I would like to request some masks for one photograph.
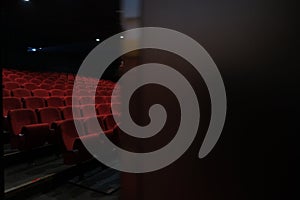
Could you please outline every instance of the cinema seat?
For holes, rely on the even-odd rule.
[[[39,89],[39,86],[33,83],[25,83],[23,86],[24,88],[30,90]]]
[[[73,116],[72,106],[68,106],[61,108],[61,109],[63,117],[63,119],[73,119],[74,117],[76,118],[81,117],[81,112],[80,107],[73,107],[75,114],[75,116]]]
[[[93,97],[89,96],[84,96],[86,97],[80,97],[79,100],[81,105],[92,104],[93,102]]]
[[[28,81],[27,80],[23,78],[16,78],[15,81],[19,83],[23,83]]]
[[[11,80],[16,80],[14,79],[19,78],[19,76],[15,74],[11,74],[7,75],[7,79],[8,78]]]
[[[80,105],[80,102],[78,97],[74,97],[74,99],[73,98],[72,96],[65,96],[64,101],[65,99],[65,105],[68,106],[70,105],[71,106],[73,102],[74,104],[75,105]],[[74,102],[72,101],[74,100]]]
[[[23,100],[25,109],[26,108],[34,109],[41,108],[42,108],[46,106],[45,101],[43,98],[37,97],[24,97]]]
[[[98,115],[103,116],[110,115],[111,113],[111,109],[110,104],[106,104],[108,103],[104,104],[101,104],[97,105],[96,110],[97,108]]]
[[[65,96],[72,96],[73,90],[72,89],[69,89],[65,90]]]
[[[10,110],[8,113],[8,119],[13,137],[11,139],[11,144],[13,148],[18,148],[21,150],[28,150],[34,148],[34,147],[43,146],[45,143],[49,134],[49,129],[48,124],[37,124],[38,122],[37,117],[35,113],[32,109],[16,109],[14,110]]]
[[[50,91],[50,95],[53,96],[62,96],[63,97],[65,93],[64,90],[58,89],[53,89],[51,90]]]
[[[34,89],[36,90],[32,90],[32,92],[33,96],[40,97],[48,97],[49,96],[49,92],[47,90],[43,89]]]
[[[49,97],[45,99],[46,101],[47,106],[50,107],[61,107],[65,106],[63,98],[59,97]]]
[[[79,127],[75,127],[74,120],[70,119],[71,120],[65,120],[58,125],[57,132],[61,134],[63,142],[65,149],[65,151],[63,155],[65,164],[77,164],[92,158],[92,155],[87,151],[82,143],[83,139],[84,140],[92,142],[97,140],[98,138],[98,134],[92,134],[80,136],[79,135],[77,131],[78,128],[81,133],[85,133],[85,131],[82,120],[75,120]]]
[[[42,89],[48,90],[52,89],[52,85],[50,84],[46,84],[42,83],[42,85],[41,83],[39,87]]]
[[[59,89],[64,90],[65,89],[65,85],[63,84],[57,84],[53,86],[53,89]]]
[[[45,107],[47,108],[43,108],[37,109],[37,112],[39,120],[42,123],[47,123],[49,124],[55,121],[62,120],[62,117],[60,109],[52,107]]]
[[[10,97],[11,95],[11,91],[7,89],[4,89],[3,87],[2,92],[3,97]]]
[[[20,98],[14,97],[3,97],[3,116],[6,117],[8,113],[9,110],[18,109],[22,108],[22,103]]]
[[[36,79],[31,79],[30,82],[36,84],[41,84],[43,82],[39,79],[38,79],[34,78]]]
[[[19,98],[26,97],[30,97],[31,95],[31,94],[30,90],[23,88],[16,88],[18,89],[13,89],[12,92],[12,96],[17,97],[21,97]]]
[[[81,111],[82,117],[88,117],[94,115],[98,115],[97,110],[96,108],[95,110],[95,105],[93,104],[88,104],[90,105],[85,105],[81,106]]]
[[[20,87],[18,83],[16,82],[5,82],[3,85],[5,89],[11,90],[16,89]]]

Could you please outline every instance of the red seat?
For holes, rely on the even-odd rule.
[[[106,130],[112,130],[116,128],[117,126],[116,121],[115,123],[114,119],[112,115],[107,115],[104,119],[104,123]]]
[[[61,123],[59,124],[58,128],[63,140],[63,142],[67,151],[73,151],[74,149],[74,147],[75,141],[79,139],[79,135],[75,126],[73,118],[68,120],[65,120]],[[81,120],[76,120],[76,124],[77,122],[79,126],[77,127],[81,133],[85,133],[85,131]]]
[[[110,115],[111,113],[111,109],[110,104],[106,104],[108,103],[104,104],[100,104],[96,106],[98,107],[96,108],[99,115]]]
[[[8,113],[8,111],[14,109],[18,109],[22,108],[22,103],[20,99],[21,98],[13,97],[3,97],[3,116],[6,117]]]
[[[73,102],[74,104],[75,105],[80,105],[79,98],[78,97],[74,97],[74,99],[73,98],[72,96],[65,96],[64,101],[65,99],[65,105],[67,106],[68,105],[72,105]],[[74,100],[74,102],[72,101]]]
[[[3,98],[4,97],[10,97],[11,95],[11,91],[7,89],[3,88],[2,91]]]
[[[24,97],[23,100],[25,109],[26,108],[34,109],[41,108],[42,108],[46,106],[45,104],[45,100],[43,98],[37,97]]]
[[[23,126],[33,124],[37,124],[38,122],[35,112],[31,109],[13,109],[15,110],[10,110],[8,113],[8,117],[10,124],[12,134],[17,135],[21,134],[21,130]]]
[[[90,105],[85,105],[81,106],[81,111],[82,117],[87,117],[95,115],[97,115],[97,110],[95,109],[95,105],[93,104],[88,104]]]
[[[47,90],[43,89],[34,89],[36,90],[32,90],[32,92],[33,96],[42,97],[48,97],[49,96],[49,92]]]
[[[31,79],[30,82],[36,84],[41,84],[42,81],[39,79]]]
[[[55,121],[62,120],[61,111],[57,108],[51,107],[47,107],[45,108],[41,108],[37,110],[39,121],[42,123],[47,123],[49,124]]]
[[[93,97],[89,96],[84,96],[86,97],[80,97],[79,100],[81,105],[92,104],[93,102]]]
[[[76,122],[77,126],[75,128],[74,120],[64,120],[63,122],[59,123],[57,130],[57,131],[62,137],[63,143],[66,150],[63,155],[65,164],[73,164],[80,163],[87,160],[92,158],[92,155],[87,151],[82,143],[82,141],[90,142],[92,143],[98,140],[98,134],[92,134],[81,136],[80,137],[77,131],[79,130],[81,133],[85,133],[84,127],[83,126],[82,121],[78,120],[76,120]]]
[[[61,107],[65,106],[63,98],[59,97],[48,97],[50,98],[46,98],[46,102],[48,107]]]
[[[20,98],[24,97],[28,97],[31,96],[31,92],[27,89],[23,88],[16,88],[18,89],[13,89],[12,92],[12,96],[16,97],[20,97]]]
[[[11,79],[7,78],[8,77],[3,77],[2,80],[3,83],[10,82],[11,82]]]
[[[95,99],[95,104],[102,104],[107,103],[107,101],[105,97],[103,96],[96,96]]]
[[[3,84],[5,89],[12,90],[20,87],[18,83],[16,82],[7,82]]]
[[[42,89],[44,89],[48,90],[52,89],[52,85],[48,84],[40,84],[40,86],[38,86]]]
[[[22,86],[25,88],[29,90],[39,89],[39,86],[33,83],[26,83]]]
[[[105,130],[104,124],[103,122],[104,118],[100,116],[97,117],[97,121],[96,123],[93,119],[95,118],[85,118],[83,122],[84,124],[85,130],[87,135],[90,134],[94,134],[98,133],[98,134],[102,131],[99,129],[101,126],[102,130]]]
[[[57,89],[53,89],[51,90],[50,91],[50,95],[53,96],[64,96],[64,90]]]
[[[65,95],[68,96],[72,96],[73,90],[72,89],[68,89],[66,90],[65,91]]]
[[[13,137],[11,141],[12,145],[12,147],[17,147],[20,149],[32,149],[32,148],[44,145],[46,141],[49,134],[49,129],[48,124],[37,124],[38,122],[37,117],[35,113],[32,109],[17,109],[15,110],[10,110],[8,114],[8,117],[11,129],[11,133],[16,137]]]
[[[73,107],[75,114],[75,116],[73,116],[73,113],[72,106],[68,106],[61,108],[63,117],[65,119],[73,119],[74,117],[76,118],[81,117],[81,112],[80,107]]]
[[[11,80],[16,80],[14,79],[19,78],[19,75],[14,74],[11,74],[7,75],[7,79],[8,78]]]
[[[59,89],[64,90],[65,89],[65,85],[61,84],[57,84],[53,86],[53,89]]]
[[[28,81],[27,80],[23,78],[16,78],[15,81],[19,83],[23,83]]]

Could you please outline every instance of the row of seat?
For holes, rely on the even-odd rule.
[[[88,154],[85,153],[83,157],[82,151],[86,152],[84,148],[80,147],[81,141],[88,138],[93,140],[97,140],[101,131],[99,125],[93,124],[93,118],[85,117],[73,118],[62,120],[62,116],[60,112],[57,108],[43,108],[36,111],[29,109],[18,109],[9,111],[8,117],[9,121],[12,126],[12,133],[14,133],[13,144],[14,145],[23,150],[28,150],[37,147],[42,146],[48,142],[49,143],[59,145],[61,143],[66,155],[79,151],[80,160],[89,158]],[[97,120],[105,134],[116,134],[117,127],[111,114],[106,115],[98,115]],[[64,163],[70,163],[69,157],[67,155]],[[78,123],[77,129],[75,128],[74,119]],[[79,136],[77,130],[78,128],[83,135]],[[78,162],[78,158],[76,158],[74,162]],[[74,163],[73,159],[72,163]]]
[[[67,96],[63,98],[61,97],[50,97],[46,98],[36,97],[26,97],[22,98],[12,97],[3,97],[3,117],[7,116],[8,111],[14,109],[27,108],[34,109],[46,107],[61,107],[75,105],[82,105],[80,106],[88,105],[93,103],[93,97],[85,96],[87,97],[75,97]],[[119,101],[117,97],[112,98],[108,96],[99,96],[95,97],[95,104],[97,105],[102,104],[106,104],[110,106],[110,103],[115,104],[119,104]]]
[[[52,89],[48,90],[44,89],[34,89],[32,90],[24,88],[17,88],[11,89],[3,88],[3,89],[2,93],[4,97],[11,96],[21,97],[30,96],[37,96],[41,97],[50,96],[71,96],[73,93],[73,89],[64,90],[58,89]],[[97,91],[93,93],[100,96],[109,96],[113,93],[112,92],[111,90],[106,90],[100,89],[102,90],[95,90]],[[88,95],[92,96],[93,92],[90,90],[76,90],[76,93],[73,94],[77,96]]]
[[[7,69],[3,69],[2,74],[4,79],[3,86],[3,116],[7,124],[7,128],[11,135],[11,144],[13,148],[16,148],[29,150],[36,147],[42,146],[46,143],[51,143],[57,145],[62,145],[65,161],[68,163],[69,158],[79,154],[81,158],[86,158],[90,156],[83,147],[81,141],[87,139],[96,140],[99,135],[100,131],[88,126],[90,116],[96,114],[99,122],[106,134],[116,132],[117,127],[111,114],[111,104],[120,106],[119,93],[115,96],[111,96],[113,90],[119,90],[119,86],[110,81],[96,79],[89,77],[76,77],[76,81],[81,84],[76,85],[76,94],[73,94],[73,90],[75,77],[73,74],[69,74],[52,72],[29,72]],[[74,127],[74,120],[82,124],[86,135],[80,137]],[[92,94],[91,89],[96,85],[98,85],[95,95]],[[72,104],[77,105],[72,108]]]

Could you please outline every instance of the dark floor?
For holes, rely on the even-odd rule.
[[[79,166],[71,165],[64,165],[62,157],[52,153],[50,148],[50,153],[46,151],[40,155],[35,156],[33,160],[28,161],[28,155],[24,154],[24,155],[16,150],[11,150],[7,145],[6,153],[8,157],[4,172],[5,178],[5,193],[12,193],[15,199],[56,199],[60,200],[75,199],[82,199],[87,200],[92,199],[115,200],[119,199],[120,191],[119,193],[120,183],[120,173],[117,171],[106,167],[100,163],[96,162],[89,162],[84,165],[90,167],[84,167],[82,166],[78,169],[82,170],[79,175],[74,170]],[[14,192],[27,187],[35,187],[31,185],[41,182],[42,178],[44,180],[53,180],[39,188],[48,188],[46,189],[37,189],[33,192],[27,195],[25,191],[26,196]],[[61,179],[62,176],[60,175],[59,184],[52,184],[57,174],[67,174],[66,178]],[[37,149],[38,153],[44,149]]]
[[[21,199],[32,200],[67,200],[71,199],[78,200],[88,200],[92,199],[107,200],[119,200],[120,190],[118,190],[115,192],[109,195],[107,195],[90,190],[80,187],[70,183],[67,183],[63,185],[55,189],[54,189],[50,192],[35,195],[29,198],[23,198]]]
[[[50,155],[42,158],[37,159],[32,163],[25,162],[18,164],[11,165],[5,168],[4,172],[5,180],[5,191],[11,190],[24,184],[27,184],[37,179],[38,178],[42,178],[49,175],[56,173],[69,168],[73,166],[64,165],[63,163],[63,159],[54,155]]]

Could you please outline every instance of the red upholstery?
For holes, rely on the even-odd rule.
[[[74,97],[74,100],[72,96],[67,96],[63,99],[65,99],[65,105],[68,105],[66,106],[70,105],[71,106],[73,102],[74,104],[75,105],[80,105],[79,98],[78,97]],[[75,100],[74,102],[72,101]]]
[[[62,120],[61,111],[57,108],[51,107],[47,107],[49,108],[41,108],[37,110],[39,121],[42,123],[47,123],[49,124],[55,121]]]
[[[14,79],[19,78],[19,76],[15,74],[11,74],[7,75],[7,79],[8,78],[11,80],[16,80]]]
[[[63,107],[64,105],[64,100],[60,97],[48,97],[50,98],[46,98],[46,102],[48,107]]]
[[[39,79],[31,79],[30,82],[36,84],[41,84],[42,81]]]
[[[22,108],[22,103],[20,99],[21,98],[11,97],[3,97],[3,116],[7,116],[9,110],[15,109],[19,109]]]
[[[19,98],[25,97],[29,97],[31,96],[31,92],[27,89],[21,88],[16,88],[18,89],[13,89],[12,92],[12,96],[17,97],[21,97]]]
[[[7,89],[4,89],[3,87],[2,92],[3,97],[10,97],[11,95],[11,91]]]
[[[87,134],[93,134],[98,133],[98,134],[102,131],[98,128],[100,128],[101,126],[102,130],[105,130],[104,124],[103,122],[104,118],[100,116],[97,117],[97,122],[93,121],[93,118],[85,118],[84,121],[83,121],[86,133]],[[100,124],[100,127],[99,126]]]
[[[81,106],[81,113],[83,117],[88,117],[93,115],[97,115],[97,110],[95,109],[95,105],[93,104],[88,104],[90,105],[85,105]]]
[[[66,90],[65,91],[65,95],[68,96],[72,96],[73,90],[72,89],[68,89]]]
[[[42,108],[46,106],[45,104],[45,100],[43,98],[37,97],[24,97],[23,100],[25,109],[26,108],[34,109],[41,108]]]
[[[110,104],[106,104],[108,103],[104,104],[100,104],[97,106],[97,110],[99,115],[107,115],[111,114],[111,109]]]
[[[48,84],[40,84],[40,88],[43,89],[50,90],[52,87],[52,85]]]
[[[63,118],[66,119],[72,119],[74,118],[73,115],[72,106],[65,106],[67,107],[63,107],[62,110]],[[81,112],[80,107],[75,107],[73,108],[75,112],[75,118],[82,117],[81,116]]]
[[[64,90],[65,89],[65,85],[63,84],[57,84],[52,87],[55,89],[59,89]]]
[[[12,134],[17,135],[21,134],[21,130],[23,126],[32,124],[36,124],[38,122],[37,119],[35,112],[31,109],[17,109],[13,110],[10,110],[8,113],[8,117],[11,129]]]
[[[29,90],[32,90],[40,88],[39,87],[39,86],[33,83],[26,83],[22,86],[25,88]]]
[[[49,92],[47,90],[43,89],[34,89],[36,90],[32,90],[32,92],[33,96],[42,97],[48,97],[49,96]]]
[[[60,132],[65,146],[67,151],[71,151],[74,150],[74,144],[76,139],[79,139],[79,136],[76,128],[73,119],[68,119],[70,120],[65,120],[61,123],[60,123],[58,127],[59,131]],[[84,133],[84,131],[85,131],[81,121],[79,120],[78,120],[75,122],[79,124],[79,128],[78,126],[80,132]]]
[[[93,97],[89,96],[84,96],[86,97],[80,97],[79,100],[81,105],[92,104],[93,102]]]
[[[16,82],[7,82],[3,84],[5,89],[12,90],[20,87],[18,83]]]
[[[24,134],[25,140],[23,144],[20,144],[19,148],[24,149],[31,149],[35,147],[43,146],[46,142],[48,138],[49,134],[49,125],[46,123],[42,124],[35,124],[27,125],[23,126],[21,132],[23,136]]]
[[[51,97],[52,96],[62,96],[63,97],[65,92],[64,91],[64,90],[57,89],[54,89],[50,90]]]

